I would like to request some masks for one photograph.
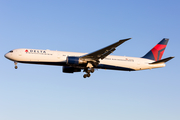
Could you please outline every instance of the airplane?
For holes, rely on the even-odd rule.
[[[86,73],[82,76],[85,77],[83,78],[90,77],[93,72],[97,69],[119,70],[124,71],[136,71],[148,69],[158,68],[165,67],[165,63],[175,57],[170,57],[163,59],[161,59],[165,50],[166,47],[169,40],[170,39],[164,38],[154,47],[146,54],[142,57],[139,58],[135,57],[131,57],[121,56],[109,55],[114,52],[118,46],[131,39],[132,38],[126,38],[128,39],[123,39],[108,46],[94,52],[90,53],[80,53],[74,52],[56,51],[49,50],[29,49],[25,48],[19,49],[15,49],[8,52],[5,56],[8,60],[14,61],[15,67],[16,70],[18,68],[17,63],[39,64],[44,65],[48,65],[63,66],[61,70],[65,73],[68,73],[81,72],[81,70]]]

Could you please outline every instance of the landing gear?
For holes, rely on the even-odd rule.
[[[89,73],[83,75],[84,78],[89,77],[92,75]]]
[[[93,73],[94,73],[94,67],[93,69],[92,67],[90,72]]]
[[[15,66],[15,70],[16,69],[18,68],[17,63],[18,62],[14,62]]]
[[[17,67],[19,66],[15,66],[15,69],[19,68]]]
[[[86,68],[85,67],[84,72],[85,72],[87,73],[83,75],[84,78],[89,77],[92,75],[89,73],[94,73],[94,65],[92,63],[88,62]]]
[[[90,69],[89,71],[87,67],[86,69],[85,67],[84,72],[88,73],[83,75],[84,78],[92,76],[90,75],[92,74],[89,74],[94,72],[94,68],[90,68]]]

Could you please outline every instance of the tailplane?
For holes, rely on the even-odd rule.
[[[174,58],[175,57],[170,57],[157,61],[150,63],[148,64],[155,64],[164,63]]]
[[[162,57],[166,47],[169,40],[170,39],[165,38],[163,39],[153,48],[145,55],[141,58],[143,58],[150,59],[156,61],[162,60],[161,59]]]

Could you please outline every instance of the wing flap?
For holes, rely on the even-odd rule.
[[[113,48],[111,49],[110,50],[105,52],[105,53],[100,56],[100,59],[103,59],[117,49]]]

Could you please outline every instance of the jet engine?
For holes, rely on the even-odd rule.
[[[86,61],[84,61],[79,58],[80,57],[75,57],[69,56],[68,58],[67,56],[66,62],[67,64],[71,65],[75,65],[84,64],[88,62]]]
[[[64,73],[68,73],[81,72],[81,69],[80,68],[76,68],[67,66],[63,66],[63,71]]]

